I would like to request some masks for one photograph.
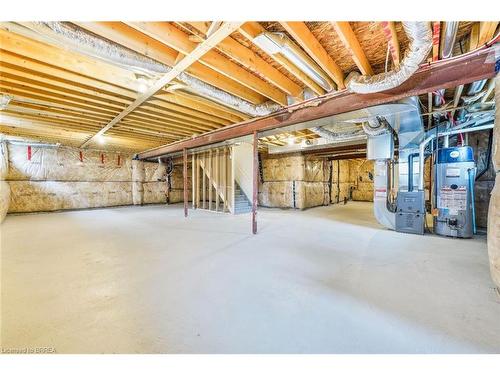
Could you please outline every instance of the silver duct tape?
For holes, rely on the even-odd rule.
[[[424,62],[432,48],[432,31],[429,22],[403,22],[403,28],[410,41],[408,48],[400,65],[392,71],[371,76],[362,76],[357,74],[348,82],[348,89],[353,92],[365,94],[383,91],[391,89],[400,85],[410,78],[417,70],[422,62]]]
[[[64,46],[73,51],[87,55],[147,76],[157,78],[161,75],[169,72],[172,68],[111,41],[102,38],[72,24],[61,22],[33,22],[28,24],[31,30]],[[188,85],[192,92],[251,116],[255,117],[268,115],[282,108],[279,104],[268,102],[256,105],[217,88],[185,73],[181,72],[176,79]]]

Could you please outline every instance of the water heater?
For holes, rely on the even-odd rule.
[[[475,166],[472,147],[467,146],[455,147],[445,148],[438,150],[435,160],[435,180],[437,216],[434,217],[434,230],[436,234],[454,237],[469,238],[473,236],[474,218],[473,196],[474,192]]]

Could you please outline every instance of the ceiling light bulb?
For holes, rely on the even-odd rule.
[[[287,140],[288,145],[294,145],[295,143],[295,138],[293,137],[289,137]]]
[[[100,135],[97,137],[97,140],[99,144],[103,144],[105,143],[105,139],[104,136]]]
[[[139,75],[136,74],[138,86],[137,84],[137,91],[140,93],[144,93],[148,90],[149,86],[149,82],[147,78],[145,76]]]
[[[138,92],[141,93],[145,93],[147,91],[148,87],[145,82],[139,82],[137,89]]]

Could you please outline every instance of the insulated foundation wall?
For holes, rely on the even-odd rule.
[[[0,224],[6,216],[9,207],[10,199],[10,187],[9,183],[5,181],[8,173],[8,150],[7,143],[3,141],[0,141]]]
[[[290,208],[297,208],[301,209],[343,202],[349,200],[373,201],[373,161],[368,161],[364,159],[340,160],[330,160],[297,154],[275,155],[267,155],[261,154],[261,160],[262,176],[264,181],[259,183],[259,205],[267,207]]]
[[[481,171],[485,170],[481,177],[474,184],[475,201],[476,217],[476,226],[486,228],[487,224],[488,210],[491,193],[495,184],[496,173],[492,162],[488,163],[488,154],[489,130],[475,133],[470,133],[468,138],[469,145],[473,147],[474,151],[474,157],[476,161],[478,174]]]
[[[3,143],[2,150],[7,151],[4,165],[2,174],[10,191],[10,198],[8,202],[8,213],[17,213],[89,208],[167,202],[167,190],[165,181],[165,167],[157,163],[148,163],[132,160],[132,155],[114,152],[32,144]],[[5,183],[2,181],[2,197],[5,197]],[[2,198],[2,210],[7,206]]]
[[[329,204],[329,190],[328,183],[329,173],[328,164],[325,160],[306,156],[299,154],[273,155],[261,154],[261,161],[262,179],[259,184],[258,205],[266,207],[289,208],[303,209],[323,205]]]
[[[174,162],[174,166],[173,171],[171,177],[171,188],[168,195],[168,203],[178,203],[184,201],[184,190],[183,167],[182,160],[180,159]],[[188,162],[187,175],[188,197],[188,201],[192,201],[192,176],[191,161],[189,158]]]
[[[500,73],[495,78],[495,94],[496,110],[495,123],[493,135],[494,136],[493,140],[492,155],[493,167],[496,174],[495,183],[491,196],[489,204],[488,221],[488,236],[487,241],[491,275],[494,282],[497,288],[500,288]]]

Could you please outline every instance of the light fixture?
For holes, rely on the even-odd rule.
[[[295,143],[295,138],[292,136],[288,138],[287,141],[288,145],[294,145]]]
[[[135,73],[138,85],[137,86],[137,91],[140,93],[144,93],[148,90],[149,86],[149,78],[144,75],[139,74]]]
[[[253,38],[253,41],[256,45],[270,55],[281,54],[299,69],[313,80],[325,90],[330,91],[332,87],[325,75],[311,58],[306,54],[284,33],[278,33],[264,32]]]
[[[303,147],[307,147],[311,145],[312,145],[313,142],[311,140],[307,139],[303,139],[301,142],[301,146]]]
[[[9,95],[4,94],[0,94],[0,110],[1,110],[5,109],[11,100],[13,98]]]
[[[106,140],[105,142],[105,139],[103,135],[98,135],[96,138],[99,144],[105,144]]]

